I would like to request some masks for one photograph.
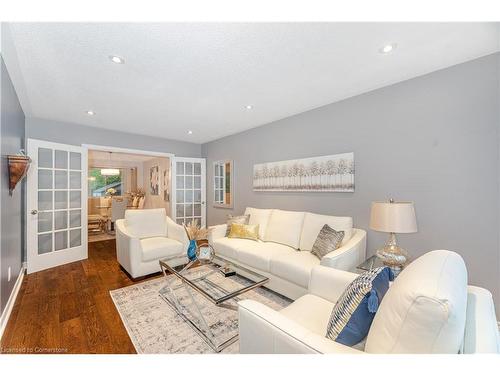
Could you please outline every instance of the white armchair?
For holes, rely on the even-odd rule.
[[[183,227],[175,222],[167,216],[165,209],[147,209],[143,210],[127,210],[125,213],[125,218],[116,221],[116,234],[117,256],[118,262],[129,274],[133,278],[137,278],[160,271],[159,260],[170,256],[181,255],[185,253],[188,246],[188,237]]]
[[[352,348],[325,338],[328,321],[334,305],[346,287],[358,275],[319,265],[313,269],[309,286],[309,294],[303,296],[281,311],[275,311],[255,301],[247,300],[239,302],[240,353],[326,353],[349,354],[376,353],[500,353],[500,342],[492,296],[487,290],[467,285],[467,274],[463,260],[458,254],[449,251],[439,250],[430,252],[411,263],[398,277],[389,289],[381,304],[365,341]]]

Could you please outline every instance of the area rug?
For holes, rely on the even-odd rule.
[[[160,296],[159,292],[166,284],[166,279],[162,277],[112,291],[110,293],[124,325],[137,352],[143,354],[190,354],[215,353],[212,349],[176,311]],[[217,336],[222,338],[230,336],[238,330],[238,312],[233,310],[217,307],[197,293],[192,293],[205,319]],[[260,302],[278,311],[292,302],[292,301],[265,288],[261,287],[243,294],[239,299],[252,299]],[[222,353],[239,353],[238,340],[222,351]],[[176,289],[177,297],[182,301],[188,301],[188,294],[183,287]],[[181,282],[172,274],[169,279],[174,285],[179,286]],[[236,278],[244,286],[249,281],[243,278]]]

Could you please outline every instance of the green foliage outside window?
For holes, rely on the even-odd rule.
[[[97,168],[95,169],[93,168],[89,170],[89,196],[105,196],[106,189],[102,189],[115,183],[119,182],[121,183],[122,179],[121,173],[115,176],[105,176],[101,175],[101,169]],[[121,184],[119,186],[112,186],[121,194]]]

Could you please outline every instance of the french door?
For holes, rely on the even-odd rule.
[[[174,157],[172,165],[172,177],[173,175],[172,188],[174,194],[172,215],[175,221],[180,224],[187,224],[196,219],[201,226],[206,226],[206,160],[202,158],[184,158]]]
[[[75,261],[87,258],[87,150],[81,147],[32,139],[28,139],[27,144],[28,156],[33,160],[27,178],[27,272],[31,273]]]

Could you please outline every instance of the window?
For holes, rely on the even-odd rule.
[[[89,197],[101,197],[106,196],[106,192],[110,189],[114,189],[116,192],[112,195],[122,195],[123,191],[123,184],[122,179],[123,175],[123,171],[119,169],[119,175],[101,175],[101,168],[89,168],[88,187],[88,191]]]
[[[214,206],[217,207],[233,208],[232,201],[232,176],[233,170],[232,161],[218,161],[214,163],[214,178],[213,182],[214,184]]]

